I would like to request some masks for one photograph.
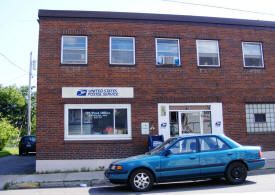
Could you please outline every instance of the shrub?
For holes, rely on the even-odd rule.
[[[0,150],[2,150],[6,145],[11,138],[14,138],[18,136],[19,135],[19,131],[18,128],[15,127],[9,123],[9,121],[4,118],[3,118],[1,119],[0,120]]]

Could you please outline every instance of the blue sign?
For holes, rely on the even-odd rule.
[[[89,90],[85,89],[81,89],[77,91],[77,96],[94,96],[98,97],[103,96],[111,96],[109,97],[115,96],[119,96],[119,94],[117,90],[118,89],[87,89]]]
[[[77,96],[86,96],[87,94],[87,90],[85,89],[81,89],[77,91]]]
[[[221,125],[221,121],[218,121],[214,124],[218,127],[222,126]]]
[[[167,123],[161,123],[161,128],[165,128],[167,125]]]

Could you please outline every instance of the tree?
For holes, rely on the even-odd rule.
[[[11,138],[16,137],[20,134],[19,133],[18,128],[15,127],[11,124],[10,124],[8,120],[4,118],[2,118],[0,122],[0,150],[2,150],[6,145]]]
[[[19,129],[21,136],[26,135],[27,133],[28,110],[27,101],[28,88],[27,86],[23,86],[19,88],[18,88],[14,86],[4,87],[0,86],[0,112],[1,116],[5,118],[13,125]],[[36,126],[36,92],[34,92],[31,97],[32,103],[32,130],[31,134],[35,134]]]
[[[1,87],[0,90],[0,111],[2,116],[11,122],[14,126],[19,127],[20,127],[23,121],[22,120],[22,113],[26,104],[25,98],[24,98],[22,94],[20,94],[19,89],[14,86],[10,86],[8,87]]]

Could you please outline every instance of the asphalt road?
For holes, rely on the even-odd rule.
[[[12,155],[8,156],[0,158],[0,175],[9,175],[16,174],[14,175],[23,174],[30,174],[35,172],[35,159],[36,159],[34,155],[30,156],[23,156],[15,155]]]
[[[171,194],[189,195],[192,194],[203,194],[207,195],[220,194],[228,195],[232,194],[253,195],[275,195],[275,187],[274,183],[275,179],[275,174],[266,174],[262,175],[248,176],[247,180],[244,184],[240,185],[229,185],[224,182],[226,181],[218,181],[218,182],[210,180],[195,181],[191,181],[180,183],[156,185],[152,191],[145,193],[138,193],[130,192],[126,186],[95,187],[90,188],[86,187],[82,188],[58,188],[38,189],[18,190],[0,191],[0,195],[18,195],[16,194],[25,195],[55,195],[64,194],[68,195],[72,194],[78,195],[115,194],[166,194],[164,195]]]

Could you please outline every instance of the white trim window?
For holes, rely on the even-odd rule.
[[[196,40],[197,52],[197,60],[198,66],[205,67],[219,67],[220,65],[219,48],[219,44],[217,40]]]
[[[87,64],[87,36],[69,36],[65,35],[67,36],[62,36],[61,51],[61,63],[64,64]]]
[[[64,108],[65,115],[64,119],[65,127],[65,140],[116,140],[131,139],[131,104],[117,104],[113,105],[109,104],[66,104]]]
[[[135,38],[133,37],[110,37],[110,64],[129,65],[134,65],[135,63]]]
[[[264,64],[262,48],[262,43],[258,42],[242,42],[243,57],[244,67],[259,68],[264,68]]]
[[[156,64],[159,65],[173,65],[180,66],[180,52],[179,39],[173,39],[161,38],[157,38],[155,39],[156,49]]]

